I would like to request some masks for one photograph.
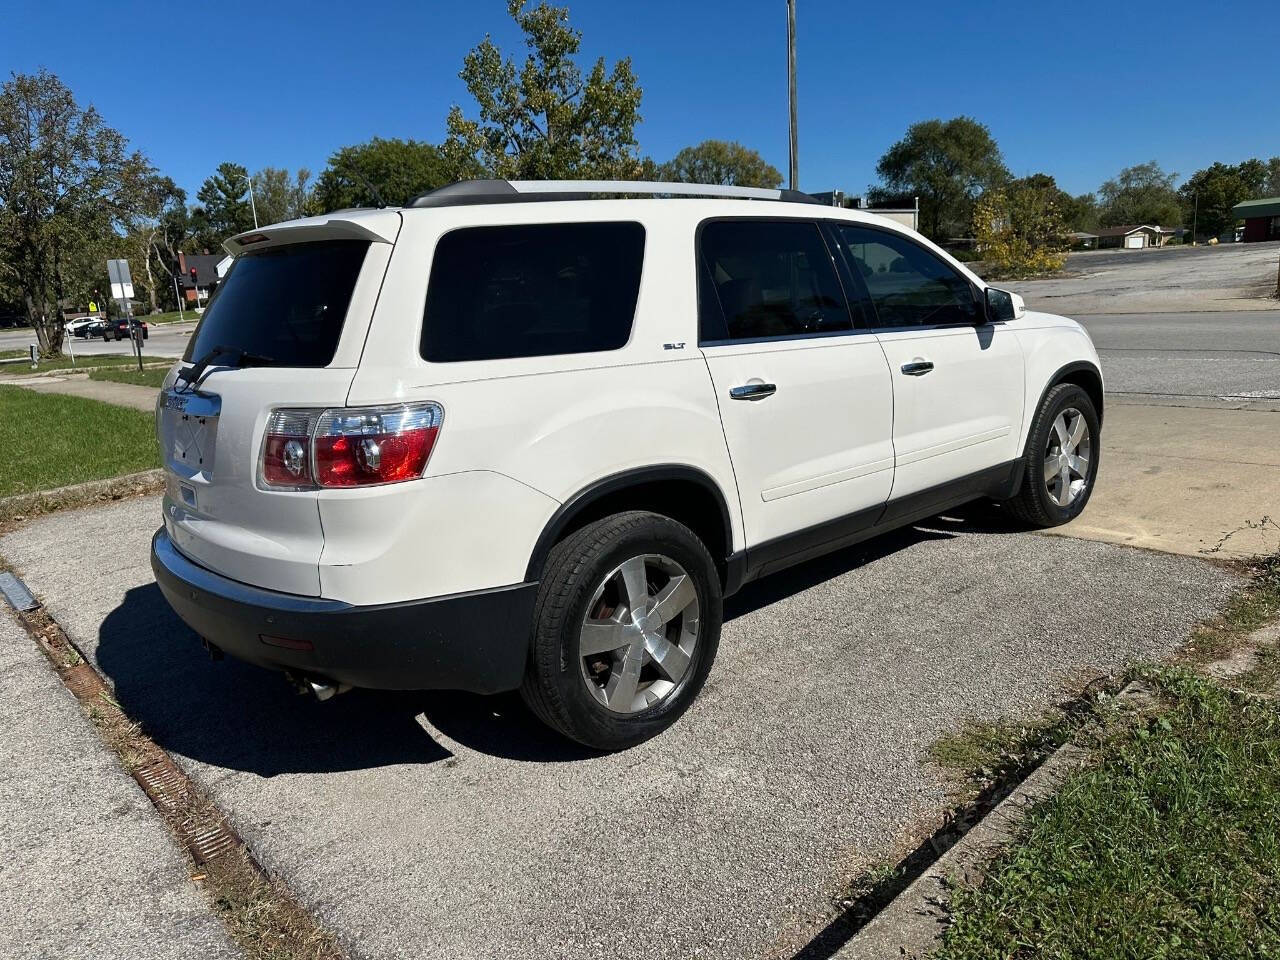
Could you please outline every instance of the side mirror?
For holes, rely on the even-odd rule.
[[[1025,313],[1025,304],[1023,298],[1017,294],[994,287],[985,287],[985,304],[986,322],[992,323],[1001,322],[1007,322],[1021,318]]]

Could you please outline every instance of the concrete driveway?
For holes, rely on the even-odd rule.
[[[547,733],[513,697],[353,692],[323,705],[292,694],[277,676],[231,661],[213,664],[163,601],[149,574],[146,546],[159,518],[158,500],[147,498],[42,518],[0,539],[0,549],[111,682],[122,705],[218,800],[264,865],[284,876],[305,905],[338,934],[354,957],[749,957],[790,955],[820,928],[841,885],[868,863],[892,857],[930,831],[947,805],[943,786],[925,758],[928,744],[969,717],[1020,715],[1055,701],[1092,676],[1170,652],[1233,586],[1232,577],[1203,561],[1081,541],[988,530],[980,518],[936,521],[755,584],[729,605],[719,661],[699,702],[672,731],[633,750],[607,757],[582,751]]]

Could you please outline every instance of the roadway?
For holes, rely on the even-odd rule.
[[[150,326],[148,339],[144,343],[143,350],[144,356],[167,357],[180,357],[185,350],[187,342],[195,326],[194,320],[184,323],[173,323]],[[133,349],[128,340],[104,342],[101,338],[86,340],[68,337],[66,341],[75,355],[130,354]],[[0,329],[0,352],[25,349],[36,340],[34,331],[30,328]]]

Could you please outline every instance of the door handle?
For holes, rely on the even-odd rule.
[[[925,360],[917,360],[902,365],[901,370],[905,375],[912,376],[921,376],[930,372],[935,368],[933,362]]]
[[[744,385],[732,387],[729,392],[731,398],[737,400],[758,400],[773,395],[777,389],[776,385],[771,383],[749,383]]]

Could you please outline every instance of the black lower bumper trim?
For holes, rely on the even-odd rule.
[[[175,548],[163,527],[153,536],[151,562],[160,590],[181,619],[210,644],[235,657],[264,667],[288,670],[355,686],[382,689],[453,689],[493,694],[517,688],[523,676],[537,583],[529,583],[404,603],[361,606],[264,590],[223,577],[189,560]]]

